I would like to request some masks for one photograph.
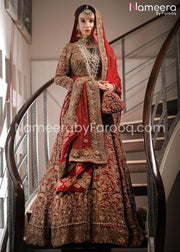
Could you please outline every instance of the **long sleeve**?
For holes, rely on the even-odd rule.
[[[73,79],[69,77],[70,75],[71,69],[70,65],[71,51],[71,46],[69,42],[64,48],[61,54],[57,65],[54,81],[56,85],[59,85],[65,88],[70,91],[72,90],[73,84]]]

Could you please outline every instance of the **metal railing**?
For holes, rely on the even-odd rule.
[[[178,39],[178,30],[180,26],[180,17],[171,30],[161,48],[152,69],[148,83],[145,96],[144,104],[143,119],[143,124],[145,128],[148,125],[152,126],[154,123],[154,119],[158,109],[159,102],[161,101],[162,110],[160,111],[160,115],[159,124],[163,123],[164,127],[164,143],[162,149],[164,151],[172,130],[175,125],[179,119],[179,112],[177,107],[177,111],[176,109],[174,120],[170,127],[168,127],[168,92],[167,81],[168,73],[165,69],[169,67],[169,57],[170,55],[173,62],[175,74],[177,77],[175,81],[172,86],[175,87],[174,98],[179,102],[180,97],[179,96],[179,44],[174,43],[176,36]],[[159,157],[159,163],[157,159],[155,152],[155,147],[157,134],[155,131],[154,137],[151,131],[144,131],[144,135],[145,149],[147,159],[148,189],[149,223],[149,248],[150,252],[159,252],[164,251],[165,232],[166,224],[166,204],[164,188],[162,179],[160,174],[159,167],[160,162],[162,157],[162,153]],[[153,111],[152,110],[153,105],[152,102],[155,89],[158,79],[160,73],[161,87],[159,91],[155,97],[154,96],[155,103]],[[172,47],[174,52],[172,54]],[[173,76],[175,75],[171,73]]]
[[[128,32],[122,36],[119,37],[119,40],[116,39],[110,42],[117,56],[118,60],[119,69],[123,70],[119,72],[121,77],[123,90],[122,89],[123,99],[125,101],[126,107],[123,113],[131,112],[136,109],[143,104],[146,87],[147,82],[149,78],[151,70],[155,61],[157,55],[167,35],[176,19],[176,18],[170,20],[166,24],[162,25],[165,19],[165,18],[158,20],[155,17],[156,22],[147,22],[146,27],[140,26],[138,30],[136,29],[130,33]],[[162,27],[161,31],[155,29],[158,25]],[[135,36],[135,44],[133,41]]]

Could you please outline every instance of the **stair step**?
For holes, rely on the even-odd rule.
[[[76,247],[79,245],[75,244],[68,244],[61,247],[54,248],[51,246],[43,246],[45,247],[27,245],[24,240],[24,251],[43,252],[43,251],[50,252],[58,251],[61,252],[75,252],[73,251],[80,252],[102,252],[106,251],[107,252],[124,252],[122,251],[131,252],[146,252],[147,250],[147,244],[148,236],[147,236],[141,245],[141,247],[129,248],[124,248],[107,244],[93,244],[83,244],[79,246],[81,247]]]
[[[126,152],[126,159],[129,160],[145,160],[146,159],[145,150],[140,151],[136,152],[137,151],[131,152]],[[160,151],[156,151],[156,153],[158,152]]]
[[[146,252],[148,251],[146,247],[140,248],[112,248],[108,249],[107,246],[104,248],[88,249],[89,248],[83,249],[66,249],[52,248],[54,249],[46,248],[41,249],[37,248],[32,248],[34,249],[30,251],[37,252],[57,252],[55,251],[60,252],[105,252],[103,251],[110,252],[125,252],[123,251],[130,252]],[[27,249],[26,251],[28,251]]]
[[[143,124],[142,120],[136,120],[138,121],[134,121],[122,122],[121,125],[121,129],[120,127],[122,135],[127,133],[127,134],[131,135],[138,134],[136,135],[141,134],[142,134],[141,130],[143,130],[143,125]],[[170,124],[172,120],[177,116],[175,115],[168,115],[168,123]],[[157,124],[160,119],[160,117],[155,117],[154,121],[154,125],[158,125]],[[142,125],[140,128],[138,128],[140,124],[141,125]],[[161,130],[163,129],[162,127]]]
[[[178,103],[177,99],[175,99],[167,101],[167,107],[168,115],[176,115],[178,110]],[[163,106],[162,101],[160,102],[159,103],[157,107],[156,115],[161,115],[162,111],[163,111],[162,106]],[[153,111],[155,105],[153,103],[152,108]]]
[[[139,132],[140,133],[136,132],[132,132],[134,133],[132,135],[131,132],[125,132],[121,133],[121,138],[122,140],[135,139],[143,139],[143,134]]]
[[[147,195],[147,184],[134,184],[132,185],[133,187],[135,197],[136,196],[143,196]]]
[[[133,152],[135,151],[136,152],[145,150],[144,149],[144,144],[143,139],[127,139],[129,140],[124,140],[122,141],[126,152]],[[155,150],[160,150],[162,147],[164,141],[164,137],[157,137],[156,141]]]
[[[148,251],[147,248],[122,248],[116,249],[118,248],[113,248],[112,247],[111,252],[124,252],[122,251],[131,252],[147,252]]]
[[[143,133],[133,132],[133,134],[130,133],[132,132],[125,132],[121,134],[121,138],[123,142],[125,140],[138,139],[143,139]],[[162,130],[162,128],[158,134],[158,137],[162,137],[164,136],[164,132]],[[154,134],[154,132],[152,132],[152,137]],[[175,119],[174,118],[174,115],[173,118],[171,120]]]
[[[147,183],[147,173],[145,172],[141,172],[143,173],[130,173],[131,180],[132,184],[139,184],[144,183],[142,184]]]
[[[146,169],[146,160],[128,160],[127,162],[129,171],[131,172],[129,173],[137,173],[144,172],[148,171]]]

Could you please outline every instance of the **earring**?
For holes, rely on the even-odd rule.
[[[81,33],[79,26],[77,24],[77,28],[78,34],[77,32],[77,37],[81,37],[82,36]]]

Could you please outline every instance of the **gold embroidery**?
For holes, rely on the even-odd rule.
[[[101,75],[102,80],[106,80],[107,73],[108,67],[108,61],[106,52],[105,47],[103,34],[102,21],[100,13],[97,9],[95,9],[96,11],[97,28],[98,37],[99,41],[99,47],[102,63],[102,77]]]
[[[45,174],[42,181],[34,207],[30,222],[27,228],[26,237],[26,243],[43,246],[51,243],[54,248],[65,244],[89,242],[94,243],[115,244],[123,247],[132,246],[139,246],[143,236],[137,222],[135,204],[130,178],[120,134],[119,132],[112,133],[109,129],[100,139],[95,129],[90,135],[92,143],[92,150],[84,149],[82,150],[72,149],[67,162],[59,164],[62,150],[62,137],[65,131],[60,131],[57,136]],[[57,69],[55,79],[55,83],[66,88],[72,92],[70,96],[65,100],[62,110],[62,125],[66,122],[77,122],[76,113],[77,104],[78,99],[74,100],[71,112],[68,113],[71,101],[81,95],[83,81],[87,83],[88,104],[90,115],[90,121],[95,122],[95,126],[102,123],[99,94],[96,82],[83,76],[87,76],[87,70],[82,56],[79,52],[77,43],[67,44],[61,55]],[[89,180],[89,186],[85,192],[69,192],[57,194],[55,192],[58,180],[71,171],[77,161],[79,162],[84,161],[92,163],[92,171],[93,173],[91,177],[86,171],[78,179],[79,184],[84,188],[86,187],[85,181]],[[104,46],[103,34],[100,13],[96,9],[96,15],[98,28],[99,46],[102,59],[102,79],[106,80],[108,63],[106,52],[103,50]],[[119,123],[119,113],[112,115],[113,121],[117,126]],[[81,77],[74,82],[70,77],[70,72]],[[73,92],[74,84],[77,90]],[[96,159],[99,164],[93,164]],[[104,159],[109,162],[103,163]]]

